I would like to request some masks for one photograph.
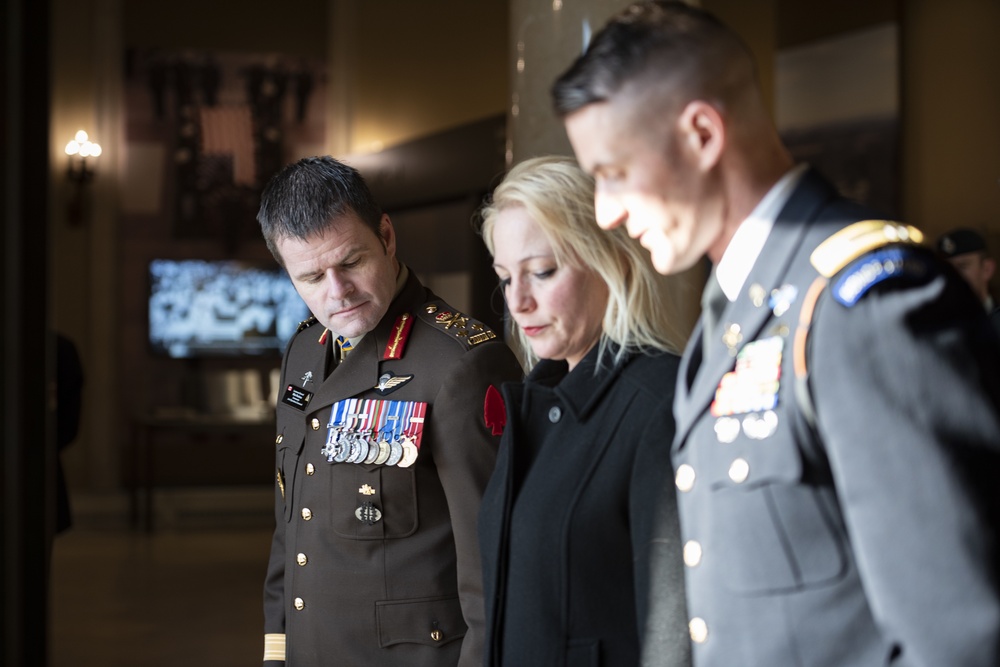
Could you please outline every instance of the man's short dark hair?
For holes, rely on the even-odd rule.
[[[556,114],[564,117],[592,103],[607,101],[625,85],[644,76],[671,77],[693,94],[700,95],[723,90],[732,76],[733,55],[748,60],[752,74],[752,60],[743,42],[713,15],[683,2],[672,0],[646,0],[631,5],[615,16],[596,34],[587,49],[553,85],[551,90]]]
[[[383,213],[358,170],[328,156],[306,158],[285,167],[271,178],[263,192],[257,219],[268,247],[279,263],[284,264],[275,244],[281,239],[286,238],[308,239],[324,232],[335,219],[353,212],[378,235]]]

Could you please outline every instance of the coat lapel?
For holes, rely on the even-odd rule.
[[[612,344],[605,352],[599,371],[595,375],[595,368],[597,364],[599,348],[596,344],[580,363],[578,367],[555,387],[555,393],[560,397],[572,414],[574,419],[580,422],[585,422],[600,403],[602,398],[628,363],[635,357],[634,353],[629,354],[617,364],[614,361],[615,348]]]
[[[702,321],[700,317],[685,352],[679,373],[677,406],[675,412],[677,431],[674,449],[680,449],[694,423],[710,406],[721,378],[734,367],[736,354],[747,344],[756,340],[773,313],[765,301],[763,306],[755,306],[747,294],[752,285],[762,286],[767,294],[781,285],[813,221],[822,207],[835,193],[815,171],[810,170],[805,175],[778,216],[767,240],[749,275],[737,300],[728,304],[722,314],[719,327],[707,351],[708,360],[704,363],[705,350],[701,347]],[[739,338],[731,353],[722,338],[728,328],[734,324],[739,326]]]

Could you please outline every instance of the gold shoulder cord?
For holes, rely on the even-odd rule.
[[[821,243],[810,255],[810,260],[815,269],[826,278],[831,278],[853,260],[878,247],[893,243],[922,244],[924,237],[923,233],[915,227],[896,222],[883,220],[866,220],[857,222],[838,231]]]

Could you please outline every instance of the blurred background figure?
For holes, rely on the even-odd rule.
[[[63,532],[72,526],[72,518],[66,481],[61,459],[62,451],[75,440],[79,431],[84,380],[82,364],[75,344],[63,334],[55,333],[56,353],[56,371],[54,393],[54,406],[56,418],[56,438],[57,450],[56,473],[56,534]]]
[[[679,531],[668,453],[674,430],[671,408],[678,361],[658,286],[662,284],[641,247],[622,230],[607,235],[594,224],[594,182],[568,157],[541,157],[514,166],[483,211],[483,238],[492,256],[516,335],[532,369],[524,382],[503,384],[506,423],[495,472],[485,492],[479,518],[486,610],[486,665],[519,667],[596,664],[625,667],[639,664],[643,636],[656,657],[650,664],[677,666],[690,664]],[[652,560],[672,576],[651,583],[647,570]],[[651,594],[666,603],[655,620],[646,613]]]
[[[993,299],[990,290],[990,282],[996,270],[996,261],[990,254],[984,237],[972,228],[956,228],[942,235],[937,241],[937,251],[959,272],[972,288],[978,298],[982,301],[994,328],[1000,333],[1000,311]]]

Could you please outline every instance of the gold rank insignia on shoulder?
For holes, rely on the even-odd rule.
[[[425,305],[420,315],[422,319],[433,324],[437,329],[448,333],[468,347],[472,347],[498,337],[491,329],[481,322],[461,312],[448,309],[443,303],[430,303]]]
[[[316,318],[314,316],[310,316],[310,317],[304,320],[299,323],[296,329],[296,333],[299,333],[313,324],[317,322]]]
[[[921,244],[924,238],[923,233],[915,227],[897,222],[882,220],[863,220],[845,227],[824,240],[811,254],[810,259],[813,266],[823,276],[831,278],[851,262],[870,251],[883,246],[896,243]]]

